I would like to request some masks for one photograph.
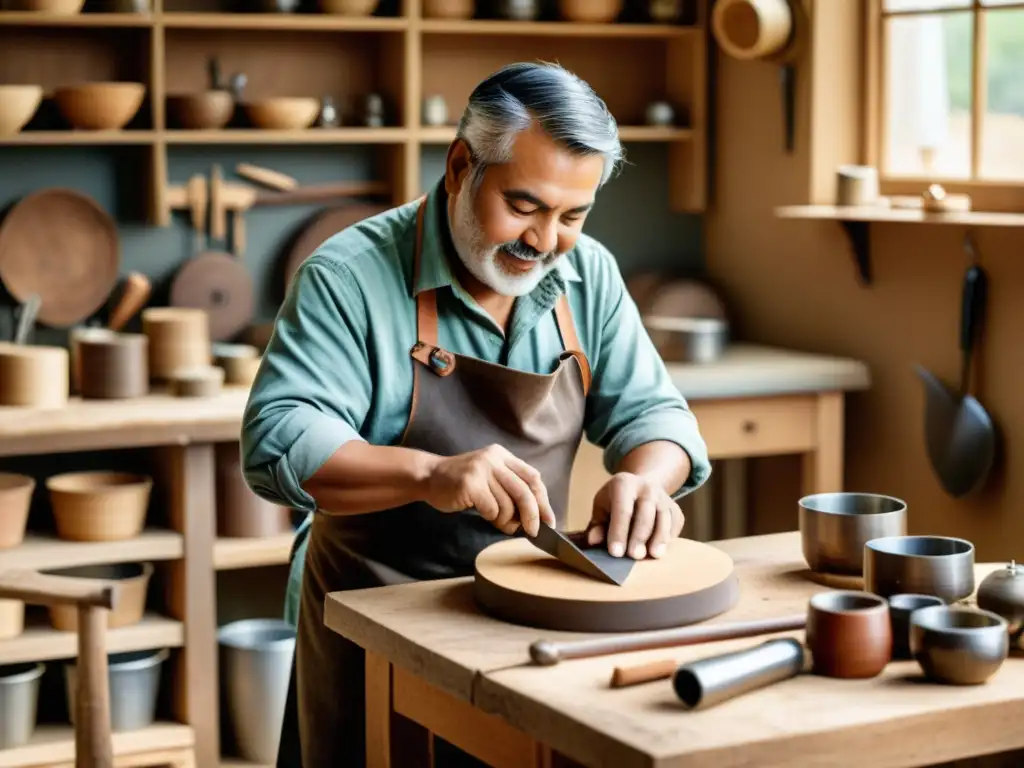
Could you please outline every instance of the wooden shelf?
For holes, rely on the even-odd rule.
[[[639,37],[665,39],[699,35],[703,32],[700,27],[689,25],[673,25],[617,23],[611,24],[556,21],[454,20],[426,19],[421,22],[421,30],[427,34],[505,35],[512,36],[604,37],[611,38]]]
[[[294,538],[294,532],[278,536],[263,538],[217,538],[214,547],[214,567],[218,570],[226,570],[286,564]]]
[[[40,768],[44,766],[72,766],[75,759],[75,743],[73,730],[70,725],[53,725],[45,724],[37,727],[30,742],[22,746],[0,751],[0,768]],[[194,745],[194,732],[190,726],[177,723],[161,722],[142,729],[112,734],[114,758],[142,753],[188,749]]]
[[[892,208],[881,206],[850,206],[807,205],[777,207],[774,214],[779,218],[801,220],[823,220],[837,222],[842,226],[849,240],[861,283],[866,286],[872,283],[869,226],[873,223],[904,223],[932,225],[953,225],[971,227],[1024,227],[1024,213],[1007,212],[957,211],[933,213],[918,209]]]
[[[0,640],[0,664],[45,661],[77,657],[77,633],[56,631],[47,624],[30,624],[26,622],[25,629],[21,635],[10,639]],[[114,653],[161,648],[174,648],[183,646],[184,630],[182,623],[156,614],[147,614],[137,625],[113,629],[108,632],[106,641],[108,653]]]
[[[400,32],[408,28],[408,20],[401,17],[349,17],[337,15],[308,13],[292,14],[244,13],[204,13],[166,12],[157,17],[166,28],[183,29],[268,30]]]
[[[693,130],[686,128],[651,126],[619,126],[620,139],[624,142],[663,142],[688,141],[693,138]],[[447,144],[454,140],[456,133],[456,126],[425,126],[416,130],[415,135],[420,142],[426,144]]]
[[[184,557],[183,536],[175,531],[150,529],[143,532],[139,537],[123,541],[103,542],[79,542],[63,540],[51,537],[29,534],[21,545],[0,551],[0,570],[11,569],[45,569],[116,563],[175,560]]]
[[[151,27],[158,15],[154,14],[120,13],[83,13],[75,15],[66,15],[27,11],[0,11],[0,26],[72,27],[95,27],[100,28],[123,27],[135,27],[140,28]]]
[[[273,768],[273,766],[254,763],[249,762],[241,758],[225,756],[220,760],[220,768]]]
[[[402,128],[371,128],[354,127],[350,128],[314,128],[303,130],[290,130],[280,131],[249,129],[229,129],[214,131],[190,130],[171,130],[165,132],[167,144],[203,144],[207,145],[224,144],[314,144],[322,145],[333,144],[388,144],[404,142],[410,137],[409,132]]]
[[[82,131],[72,130],[58,131],[28,131],[13,135],[0,136],[0,146],[58,146],[65,145],[88,146],[112,146],[116,145],[127,146],[145,146],[153,143],[157,136],[156,132],[139,130],[135,131],[122,130],[114,131]]]

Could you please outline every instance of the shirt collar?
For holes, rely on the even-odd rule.
[[[448,215],[447,195],[443,177],[425,198],[425,206],[423,240],[418,274],[414,276],[413,297],[423,291],[450,286],[456,289],[461,289],[451,267],[452,260],[458,258],[451,236]],[[557,280],[559,293],[564,292],[567,283],[580,281],[581,277],[568,258],[568,253],[558,260],[555,268],[541,283],[538,289],[552,278]]]

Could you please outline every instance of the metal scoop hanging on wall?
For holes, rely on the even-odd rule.
[[[996,449],[996,431],[990,415],[977,399],[969,393],[974,349],[983,319],[987,300],[987,275],[977,261],[973,242],[969,233],[964,242],[969,258],[969,264],[964,277],[960,325],[960,347],[962,355],[962,366],[959,392],[952,391],[931,372],[918,364],[916,370],[924,385],[926,401],[925,410],[925,426],[927,453],[933,468],[944,489],[955,498],[966,496],[984,486],[994,462]]]
[[[780,66],[780,79],[785,145],[788,154],[795,148],[795,118],[796,64],[805,49],[808,35],[808,19],[801,0],[717,0],[712,13],[712,29],[716,42],[727,55],[740,60],[760,60]]]

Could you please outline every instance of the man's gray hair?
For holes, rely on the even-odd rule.
[[[605,163],[600,185],[605,185],[625,155],[619,137],[617,124],[604,102],[586,82],[557,64],[541,63],[515,63],[507,66],[489,76],[473,90],[456,135],[467,143],[477,164],[472,173],[471,187],[475,188],[481,180],[486,166],[510,161],[515,136],[536,122],[555,141],[573,153],[584,156],[602,155]]]

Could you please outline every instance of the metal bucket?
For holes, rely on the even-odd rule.
[[[239,754],[243,759],[260,764],[272,764],[276,762],[295,645],[295,629],[285,621],[271,619],[253,619],[234,622],[220,628],[218,638],[221,654],[222,685]]]
[[[0,667],[0,751],[26,744],[31,738],[35,730],[40,679],[46,668],[42,663],[24,663],[4,666]]]
[[[108,674],[111,730],[115,732],[130,731],[148,727],[155,721],[156,710],[160,685],[161,665],[169,656],[168,649],[162,649],[115,654],[108,656]],[[68,663],[65,667],[66,692],[70,721],[74,724],[76,680],[76,666]]]

